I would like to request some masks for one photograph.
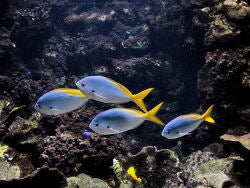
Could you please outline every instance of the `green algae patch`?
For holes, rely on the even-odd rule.
[[[10,163],[6,161],[0,161],[0,180],[7,180],[16,179],[20,178],[20,174],[21,172],[19,167],[17,166],[12,166],[11,163]]]
[[[67,182],[68,184],[67,188],[110,188],[110,187],[106,182],[102,180],[97,178],[93,178],[87,175],[82,173],[75,177],[71,177],[67,178]]]

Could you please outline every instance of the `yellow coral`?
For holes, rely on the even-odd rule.
[[[4,159],[5,157],[4,158],[4,153],[8,150],[8,146],[7,145],[3,145],[3,147],[0,143],[0,158]]]

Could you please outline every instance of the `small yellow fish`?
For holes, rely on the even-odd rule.
[[[4,155],[7,150],[8,150],[8,146],[6,145],[1,145],[0,143],[0,158],[4,159],[6,157]]]
[[[134,167],[130,167],[127,171],[127,172],[133,179],[138,181],[141,182],[142,182],[141,178],[139,178],[136,176]]]

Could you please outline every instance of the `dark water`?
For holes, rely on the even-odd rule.
[[[249,41],[249,3],[245,1],[155,0],[146,1],[98,0],[93,1],[77,0],[14,1],[4,0],[0,2],[0,167],[0,187],[147,187],[157,188],[167,187],[249,187],[249,56],[250,52]],[[47,115],[34,108],[39,98],[46,93],[56,88],[67,88],[78,89],[75,83],[86,76],[105,76],[127,87],[131,93],[136,94],[148,88],[155,88],[144,100],[148,111],[163,101],[164,104],[157,113],[157,117],[166,124],[180,115],[193,113],[202,115],[211,105],[215,105],[211,114],[216,124],[204,122],[188,135],[175,139],[167,139],[161,135],[164,126],[147,121],[138,127],[119,134],[107,135],[98,134],[89,128],[90,122],[101,112],[114,108],[140,109],[135,103],[113,104],[90,100],[80,108],[58,115]],[[121,166],[124,183],[120,182],[111,166],[115,157]],[[142,183],[134,179],[126,172],[132,165],[135,169],[136,176],[142,178]]]

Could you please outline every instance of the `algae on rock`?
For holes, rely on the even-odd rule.
[[[20,168],[17,166],[12,166],[9,162],[5,161],[0,161],[0,180],[5,180],[18,179],[20,176]]]
[[[102,180],[97,178],[93,178],[87,175],[82,173],[75,177],[71,177],[67,178],[67,182],[68,184],[67,188],[110,188],[110,187],[106,182]]]
[[[243,159],[239,157],[228,157],[230,158],[226,158],[214,160],[207,162],[198,167],[194,174],[193,180],[199,185],[205,186],[207,187],[222,188],[224,183],[229,181],[230,182],[234,182],[231,177],[235,161],[242,161]]]

